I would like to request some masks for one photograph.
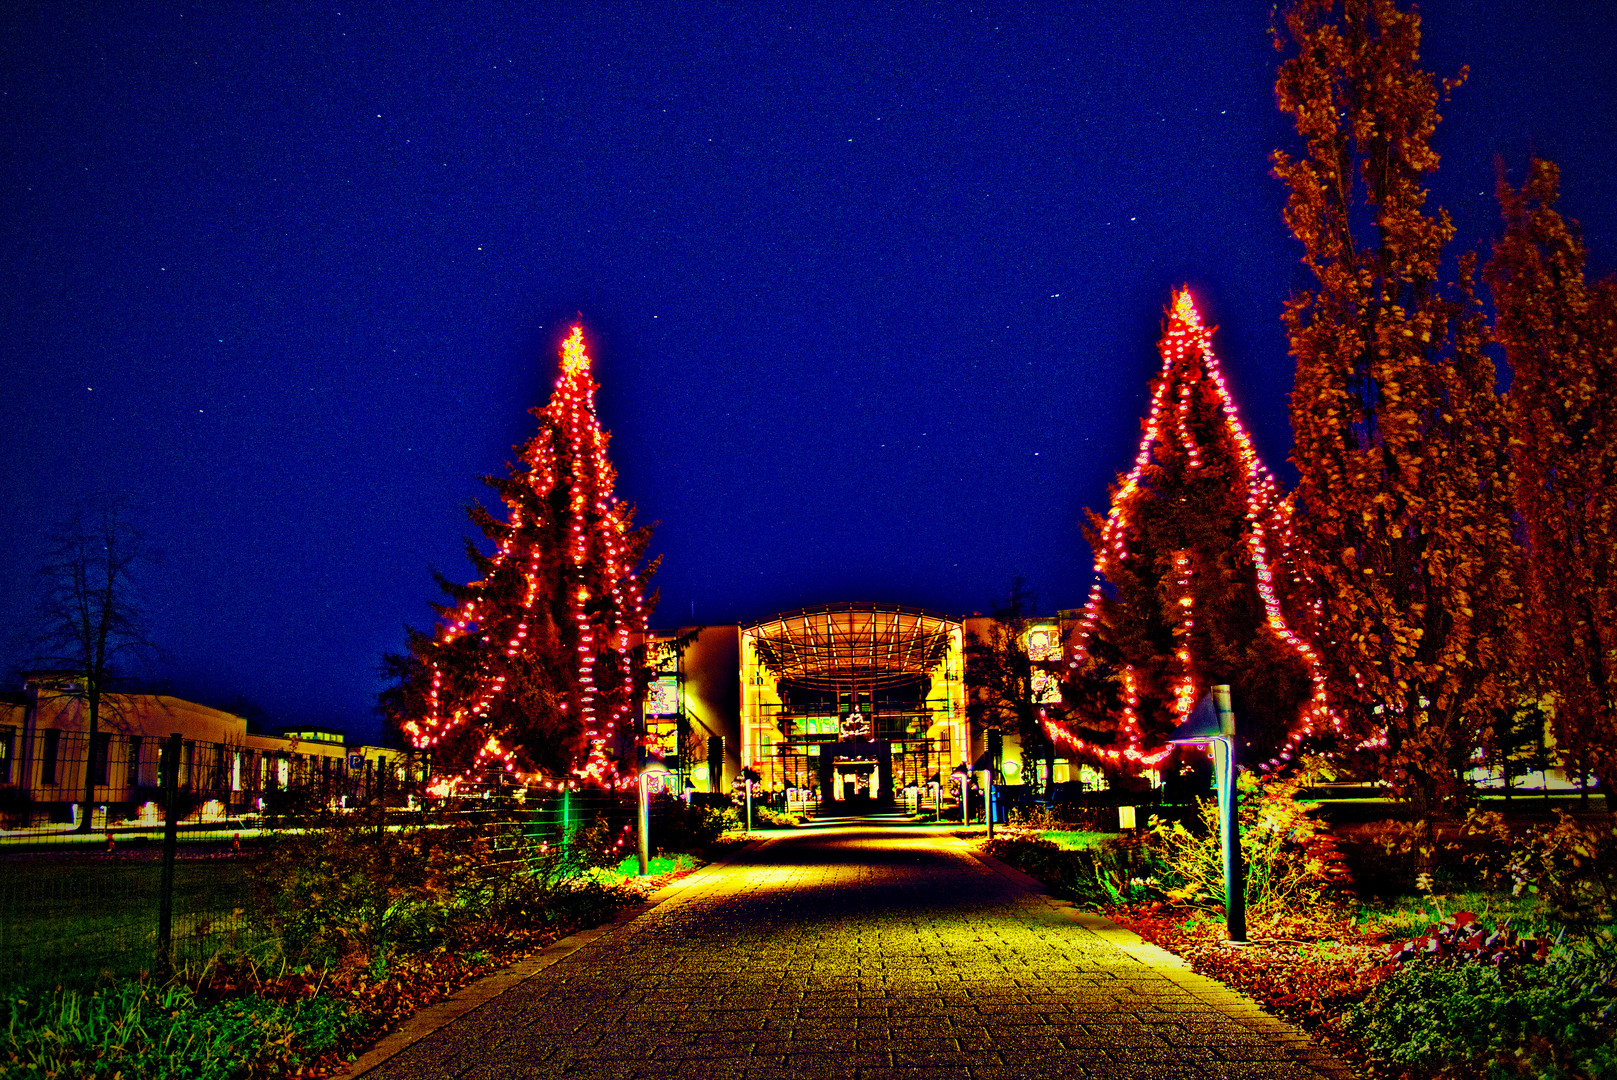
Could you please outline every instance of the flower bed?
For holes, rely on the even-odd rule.
[[[1479,813],[1452,827],[1446,844],[1412,828],[1375,841],[1393,855],[1409,847],[1409,874],[1424,892],[1367,904],[1354,895],[1350,863],[1334,837],[1295,796],[1294,785],[1272,782],[1242,805],[1242,845],[1249,861],[1249,946],[1226,946],[1216,845],[1207,826],[1196,832],[1166,824],[1073,851],[1030,831],[1012,832],[987,845],[988,852],[1046,883],[1053,891],[1091,907],[1299,1026],[1369,1073],[1389,1080],[1553,1077],[1559,1080],[1617,1080],[1617,943],[1611,916],[1617,893],[1617,831],[1561,816],[1553,826],[1511,829],[1497,814]],[[1454,895],[1467,880],[1486,884],[1485,891]]]

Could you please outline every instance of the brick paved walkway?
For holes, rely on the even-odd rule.
[[[365,1072],[365,1080],[552,1077],[769,1080],[805,1077],[1107,1078],[1348,1078],[1352,1073],[1299,1032],[1130,934],[1041,894],[1023,875],[972,856],[964,844],[931,828],[856,823],[803,830],[749,849],[730,864],[707,869],[666,890],[654,908],[530,965],[532,976]]]

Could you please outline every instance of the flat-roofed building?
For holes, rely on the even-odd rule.
[[[79,677],[70,672],[36,672],[25,675],[23,692],[0,696],[0,788],[11,824],[74,820],[85,799],[87,779],[93,779],[91,804],[113,821],[151,818],[161,790],[163,760],[172,735],[179,734],[178,784],[201,815],[223,817],[259,810],[266,794],[295,787],[312,788],[338,796],[350,789],[398,772],[405,754],[392,748],[347,745],[343,733],[323,728],[292,728],[278,735],[250,732],[245,717],[168,695],[104,693],[94,743],[89,740],[88,708]]]

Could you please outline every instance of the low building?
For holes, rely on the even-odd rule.
[[[25,676],[23,692],[0,696],[0,809],[10,825],[75,820],[85,799],[87,779],[93,781],[91,805],[108,821],[152,821],[158,813],[165,756],[178,736],[178,783],[187,804],[204,817],[224,818],[263,810],[266,797],[293,789],[312,790],[333,798],[370,790],[370,785],[400,773],[404,752],[382,747],[347,745],[342,733],[318,728],[293,728],[276,735],[250,732],[244,717],[167,695],[104,694],[94,744],[90,742],[87,704],[79,678],[70,672],[38,672]]]

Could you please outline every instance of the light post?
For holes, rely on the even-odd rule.
[[[987,839],[993,840],[993,790],[994,750],[990,748],[980,755],[973,764],[973,771],[980,773],[984,802],[984,811]]]
[[[1228,684],[1212,686],[1211,692],[1200,701],[1186,721],[1177,727],[1167,740],[1172,744],[1208,746],[1214,765],[1217,793],[1226,902],[1226,924],[1230,945],[1243,946],[1247,944],[1247,936],[1244,903],[1244,869],[1241,854],[1237,812],[1237,768],[1233,756],[1235,729]]]
[[[643,765],[637,778],[638,799],[637,812],[637,845],[639,876],[647,876],[649,871],[649,783],[652,776],[667,775],[667,771],[661,762],[649,762]]]
[[[970,769],[963,761],[951,775],[952,779],[960,785],[960,802],[962,817],[961,822],[962,826],[969,824],[969,797]]]
[[[753,824],[753,795],[755,782],[761,781],[761,774],[752,769],[748,768],[742,771],[741,777],[745,791],[745,808],[746,814],[744,830],[750,834]]]

